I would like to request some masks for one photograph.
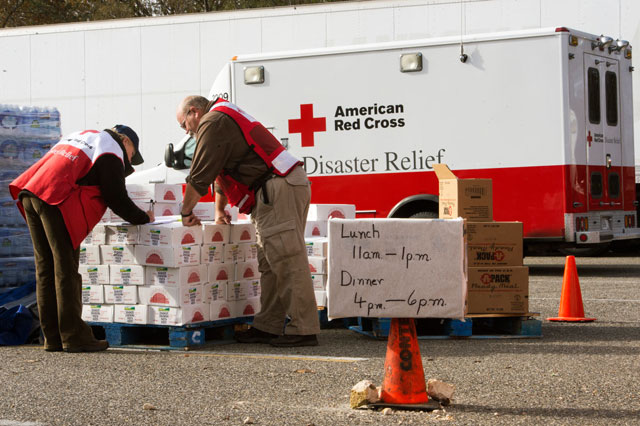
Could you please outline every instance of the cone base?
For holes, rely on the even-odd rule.
[[[368,404],[368,408],[390,408],[402,410],[411,410],[432,411],[440,408],[440,403],[432,399],[429,399],[429,401],[424,403],[407,404],[387,403],[382,401],[377,403]]]
[[[556,317],[552,318],[547,318],[548,321],[565,322],[591,322],[596,321],[596,318],[575,317]]]

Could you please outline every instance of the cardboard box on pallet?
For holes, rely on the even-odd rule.
[[[197,202],[192,211],[195,215],[197,217],[202,221],[215,221],[215,202]]]
[[[248,289],[247,285],[245,281],[233,281],[228,283],[227,284],[227,301],[231,301],[246,300],[248,295]]]
[[[249,280],[261,277],[258,268],[258,261],[250,261],[248,262],[241,262],[237,263],[236,268],[236,279],[241,280]]]
[[[305,243],[307,251],[307,256],[328,257],[328,237],[314,237],[312,238],[305,238]]]
[[[210,320],[212,321],[226,319],[235,318],[235,302],[230,302],[222,299],[215,301],[211,301],[210,305]]]
[[[145,267],[142,265],[124,265],[113,264],[104,266],[108,266],[110,279],[109,283],[113,284],[136,285],[141,285],[145,284]]]
[[[258,280],[245,280],[244,282],[246,287],[247,295],[247,299],[259,298],[261,294],[261,290],[260,281]]]
[[[491,179],[458,179],[452,171],[448,168],[446,164],[434,164],[433,168],[439,180],[439,218],[444,219],[453,219],[458,217],[462,217],[477,222],[493,220],[492,183]]]
[[[307,219],[309,221],[326,221],[331,218],[350,219],[355,219],[355,205],[345,204],[310,204]]]
[[[256,234],[254,225],[250,222],[239,222],[231,225],[230,234],[230,238],[229,243],[236,244],[250,242],[256,242]]]
[[[245,300],[240,300],[235,302],[234,306],[235,312],[235,317],[253,316],[259,312],[261,308],[259,296],[253,298],[249,298]]]
[[[106,244],[111,245],[134,244],[138,243],[139,229],[137,225],[105,225],[106,233]]]
[[[145,286],[139,287],[139,296],[141,304],[159,306],[182,307],[204,303],[203,292],[203,287],[199,283],[198,285],[180,286],[175,287],[157,286]]]
[[[314,290],[319,291],[321,291],[326,290],[327,276],[326,274],[312,274],[311,276]]]
[[[174,268],[153,266],[146,266],[146,284],[150,285],[177,286],[182,286],[195,285],[207,282],[208,278],[207,277],[208,271],[206,265],[193,265]]]
[[[86,284],[96,285],[101,284],[108,284],[110,281],[110,274],[109,265],[92,265],[80,264],[78,272],[80,273],[83,285]]]
[[[202,245],[202,231],[201,227],[195,226],[189,227],[183,226],[182,222],[171,222],[160,224],[150,224],[140,225],[139,236],[139,243],[143,245],[152,246],[173,246]]]
[[[83,245],[102,245],[106,243],[106,228],[104,224],[98,223],[92,230],[82,242]]]
[[[314,291],[317,304],[318,307],[326,307],[327,305],[327,292],[323,290],[318,290]]]
[[[467,314],[501,313],[508,314],[521,314],[528,313],[529,278],[528,267],[517,266],[509,267],[468,267],[468,281]]]
[[[240,248],[240,252],[243,254],[239,257],[243,258],[245,262],[253,261],[257,261],[258,257],[258,245],[255,241],[250,243],[242,243],[238,244]]]
[[[104,264],[121,264],[125,265],[130,264],[136,264],[140,263],[136,260],[135,253],[136,245],[102,245],[100,249],[101,256]]]
[[[81,245],[79,251],[79,265],[97,265],[101,264],[101,247],[104,246],[90,245]]]
[[[321,274],[326,273],[327,270],[326,265],[327,261],[326,257],[308,256],[309,266],[311,274]]]
[[[234,281],[236,276],[235,274],[236,272],[235,264],[225,263],[213,263],[208,265],[208,272],[209,282],[222,282],[226,283],[230,281]]]
[[[203,222],[202,226],[203,232],[203,244],[214,243],[228,243],[230,238],[230,225],[226,224],[216,224],[212,222]]]
[[[82,285],[81,289],[82,299],[82,304],[101,304],[105,302],[103,286],[101,285]]]
[[[316,237],[327,237],[328,224],[327,220],[307,220],[304,233],[305,238]]]
[[[180,204],[174,203],[168,203],[160,202],[153,205],[154,214],[156,218],[162,216],[175,216],[180,215]]]
[[[95,322],[99,322],[112,323],[114,316],[114,305],[94,304],[92,305],[83,305],[82,310],[82,318],[84,321]]]
[[[183,198],[182,191],[182,186],[179,184],[127,184],[126,188],[130,198],[133,200],[148,201],[152,200],[156,202],[171,203],[177,204],[182,202]]]
[[[200,246],[195,245],[181,246],[155,246],[137,245],[135,248],[135,256],[138,263],[149,266],[158,266],[175,267],[191,265],[196,265],[200,263]]]
[[[114,305],[114,322],[118,323],[137,324],[145,325],[149,323],[149,310],[147,305],[133,304],[135,305]]]
[[[201,249],[201,263],[205,264],[214,263],[224,263],[224,248],[225,244],[221,243],[204,243]]]
[[[244,261],[244,252],[240,244],[228,243],[224,244],[223,255],[223,263],[227,263],[231,264]]]
[[[168,325],[182,325],[209,321],[210,316],[209,311],[211,306],[204,304],[196,304],[198,305],[185,306],[181,308],[160,306],[149,306],[149,324]]]
[[[113,284],[109,284],[104,286],[104,293],[105,303],[116,304],[128,304],[132,305],[138,303],[138,286],[132,285]]]
[[[523,262],[523,227],[522,222],[473,222],[467,221],[466,225],[468,248],[467,254],[469,267],[494,266],[522,266]]]
[[[212,283],[207,283],[203,285],[204,297],[206,303],[216,302],[222,300],[226,300],[227,287],[227,283],[214,282]]]

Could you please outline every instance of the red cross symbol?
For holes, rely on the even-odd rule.
[[[501,261],[503,260],[505,256],[503,251],[499,250],[496,250],[495,255],[496,262],[497,261]]]
[[[314,146],[314,132],[326,131],[326,117],[313,117],[313,104],[300,104],[300,114],[301,118],[297,119],[289,119],[289,133],[301,133],[301,147],[310,146]]]
[[[588,131],[587,140],[589,147],[591,147],[591,143],[593,139],[591,135],[591,133],[592,132]]]
[[[486,285],[490,284],[492,281],[491,277],[490,275],[485,273],[485,274],[482,275],[480,280],[481,280],[482,283]]]

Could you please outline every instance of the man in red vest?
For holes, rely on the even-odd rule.
[[[252,328],[244,332],[236,333],[236,340],[243,343],[267,343],[279,347],[312,346],[318,344],[317,335],[320,329],[317,308],[304,240],[304,231],[310,199],[310,184],[301,162],[290,154],[264,126],[236,106],[219,98],[211,102],[200,96],[189,96],[179,105],[176,115],[177,121],[186,132],[197,135],[197,143],[187,183],[182,210],[183,222],[186,227],[200,223],[191,210],[215,180],[217,223],[230,223],[230,219],[224,210],[227,202],[239,208],[240,212],[250,214],[258,235],[258,258],[261,288],[261,310],[255,316]],[[287,316],[291,319],[285,326]]]
[[[80,244],[102,217],[108,207],[125,220],[133,224],[143,224],[154,220],[153,212],[140,210],[127,195],[124,178],[134,171],[132,165],[142,164],[143,160],[138,150],[139,142],[137,134],[128,126],[117,125],[113,128],[102,131],[90,130],[76,132],[64,137],[42,158],[11,183],[9,189],[28,225],[33,243],[36,268],[36,296],[46,351],[91,352],[108,349],[108,341],[95,339],[90,327],[82,320],[81,277],[78,272]]]

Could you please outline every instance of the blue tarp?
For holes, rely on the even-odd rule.
[[[27,306],[32,306],[35,302],[35,280],[8,292],[0,294],[0,345],[18,345],[26,343],[34,328],[34,318]]]

